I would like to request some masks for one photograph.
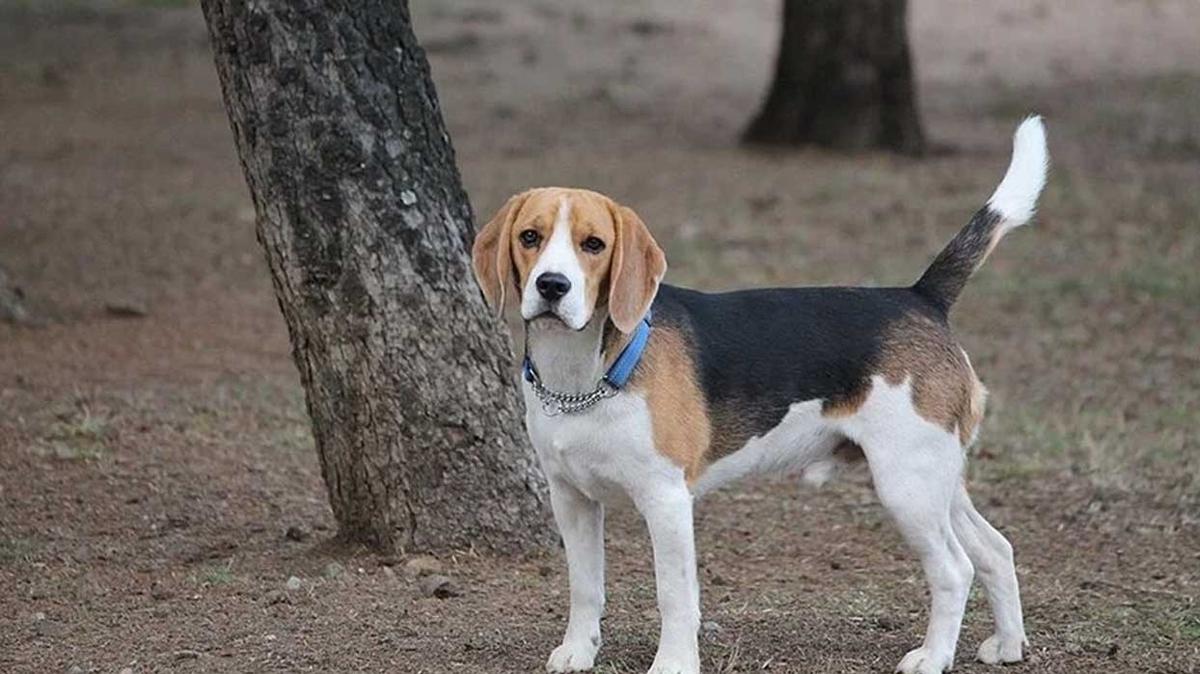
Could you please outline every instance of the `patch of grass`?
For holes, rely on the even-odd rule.
[[[829,609],[856,622],[872,620],[884,615],[885,611],[881,605],[877,596],[866,592],[854,592],[845,594],[836,602],[831,602]]]
[[[984,295],[993,294],[1007,301],[1021,301],[1030,303],[1047,302],[1052,306],[1062,303],[1066,299],[1081,301],[1096,301],[1101,298],[1118,296],[1129,293],[1144,295],[1152,300],[1188,303],[1200,295],[1200,273],[1186,266],[1165,264],[1158,260],[1139,259],[1114,270],[1102,274],[1080,275],[1027,275],[984,271],[972,280],[972,291]]]
[[[1139,293],[1143,293],[1156,300],[1176,300],[1180,302],[1191,302],[1200,296],[1200,275],[1195,266],[1169,266],[1157,261],[1148,261],[1121,271],[1114,279],[1119,285]]]
[[[0,538],[0,564],[5,565],[9,564],[26,563],[30,561],[35,550],[35,546],[30,540],[22,538]]]
[[[298,453],[315,451],[315,440],[312,434],[310,424],[305,420],[297,420],[296,422],[279,429],[274,435],[274,444],[287,451]]]
[[[992,454],[991,460],[969,462],[972,476],[992,481],[1027,480],[1050,471],[1066,469],[1085,477],[1098,487],[1124,489],[1135,487],[1140,476],[1174,473],[1178,476],[1197,467],[1189,458],[1188,438],[1198,422],[1198,414],[1193,406],[1185,401],[1177,405],[1147,405],[1137,408],[1101,405],[1053,410],[1026,405],[991,410],[980,441],[972,451]]]
[[[76,410],[62,415],[48,427],[42,439],[41,451],[62,460],[92,460],[102,457],[107,451],[109,442],[113,435],[112,420],[107,414],[93,410],[85,404],[81,404]]]
[[[236,578],[232,571],[232,562],[223,566],[211,567],[202,570],[198,575],[196,579],[198,583],[204,586],[213,586],[226,585],[232,583]]]
[[[1036,100],[1027,89],[1015,87],[1001,82],[995,82],[989,85],[995,90],[995,95],[991,102],[983,110],[984,115],[992,119],[1007,123],[1022,119],[1033,111],[1031,101]]]
[[[1200,155],[1200,126],[1188,112],[1195,109],[1200,100],[1200,79],[1190,72],[1175,72],[1131,81],[1117,82],[1115,96],[1123,102],[1137,100],[1138,105],[1116,104],[1088,107],[1089,115],[1083,120],[1085,131],[1091,136],[1125,141],[1140,154],[1154,158],[1181,159],[1193,158]]]
[[[1191,640],[1200,641],[1200,610],[1196,610],[1183,613],[1179,619],[1179,633],[1183,638]]]

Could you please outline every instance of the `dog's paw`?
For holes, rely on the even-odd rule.
[[[598,650],[598,646],[590,641],[584,642],[566,642],[556,648],[550,656],[546,664],[546,671],[555,674],[560,674],[570,672],[581,672],[589,670],[593,667],[595,656]]]
[[[1020,662],[1023,658],[1023,651],[1026,641],[1023,636],[1013,637],[1004,637],[999,634],[993,634],[983,641],[977,650],[977,659],[981,662],[987,664],[1002,664]]]
[[[699,666],[695,658],[682,658],[670,657],[660,654],[655,659],[647,674],[699,674]]]
[[[938,654],[923,646],[913,650],[906,654],[897,666],[895,671],[902,674],[941,674],[951,668],[953,656],[949,654]]]

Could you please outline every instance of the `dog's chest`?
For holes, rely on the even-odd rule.
[[[525,393],[527,430],[547,477],[571,484],[592,499],[610,503],[624,500],[645,485],[647,478],[670,464],[654,450],[649,412],[643,397],[624,392],[580,413],[548,415],[527,383],[523,388]]]

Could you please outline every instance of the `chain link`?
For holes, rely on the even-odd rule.
[[[619,391],[610,385],[602,379],[594,390],[586,393],[572,394],[558,392],[548,389],[542,384],[539,376],[535,372],[529,383],[540,401],[544,410],[548,416],[556,416],[560,414],[571,414],[581,412],[594,406],[602,400],[612,397]]]

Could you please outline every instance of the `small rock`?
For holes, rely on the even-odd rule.
[[[302,583],[301,579],[295,576],[290,576],[287,581],[285,585],[287,590],[292,591],[299,591],[302,587]]]
[[[416,203],[417,197],[415,193],[409,190],[403,190],[400,195],[401,202],[406,206],[410,206]]]
[[[151,586],[150,594],[153,599],[160,601],[169,599],[173,596],[173,592],[163,586],[160,581],[154,581]]]
[[[663,33],[669,32],[671,28],[666,24],[657,20],[648,18],[639,18],[629,23],[628,27],[630,31],[636,35],[643,37],[647,37]]]
[[[134,674],[134,669],[130,667],[126,667],[119,670],[119,674]]]
[[[720,634],[722,631],[722,627],[715,621],[704,621],[701,625],[701,633],[705,636],[711,637]]]
[[[441,562],[435,558],[427,556],[418,556],[410,559],[405,565],[405,574],[411,577],[421,577],[441,573],[443,569]]]
[[[29,319],[29,313],[25,306],[25,295],[22,289],[10,280],[3,267],[0,267],[0,320],[18,324],[27,323]]]
[[[61,87],[67,84],[67,79],[60,68],[52,63],[42,66],[41,73],[42,84],[48,87],[55,88]]]
[[[46,620],[47,615],[43,612],[39,611],[33,614],[32,617],[33,621],[40,622]]]
[[[106,303],[105,310],[111,316],[123,318],[139,318],[147,316],[149,312],[146,306],[139,302],[131,300],[117,300]]]
[[[67,629],[65,625],[48,620],[43,620],[36,621],[33,627],[34,634],[40,637],[47,637],[51,638],[60,637],[67,633]]]
[[[778,206],[780,199],[778,195],[772,194],[747,197],[746,201],[753,215],[761,215],[773,210]]]
[[[178,661],[183,660],[198,659],[201,655],[198,651],[187,649],[184,649],[173,652],[173,658]]]
[[[396,576],[396,572],[391,566],[385,566],[381,568],[383,573],[388,579],[394,579]]]
[[[308,531],[302,527],[293,525],[288,527],[285,532],[285,539],[297,542],[302,542],[308,539],[309,535]]]
[[[441,599],[460,596],[461,592],[454,584],[450,578],[442,575],[429,575],[422,578],[419,582],[418,586],[422,595],[429,597],[435,597]]]
[[[335,579],[341,577],[345,571],[344,566],[338,562],[334,561],[327,564],[323,572],[324,577],[328,579]]]
[[[881,630],[888,631],[892,631],[897,629],[901,626],[895,619],[885,616],[880,616],[876,618],[876,624]]]

